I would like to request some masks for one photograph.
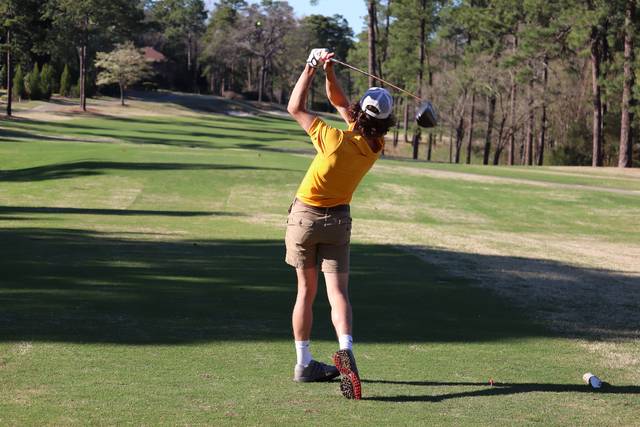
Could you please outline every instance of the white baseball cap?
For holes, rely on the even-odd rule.
[[[360,102],[361,109],[369,116],[378,119],[386,119],[392,114],[393,99],[389,92],[386,89],[378,87],[372,87],[366,91]]]

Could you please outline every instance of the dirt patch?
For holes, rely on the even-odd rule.
[[[403,167],[402,170],[404,174],[416,176],[425,176],[442,179],[449,179],[459,181],[467,181],[476,183],[499,184],[513,184],[526,185],[546,188],[550,188],[574,190],[584,190],[606,192],[617,194],[632,195],[636,195],[640,196],[640,190],[629,190],[574,184],[554,183],[544,182],[519,178],[512,178],[482,175],[463,172],[459,172],[408,167]],[[377,165],[376,170],[383,173],[397,173],[397,169],[390,166],[382,165]]]
[[[579,341],[580,345],[587,350],[600,356],[606,363],[606,367],[614,369],[620,369],[640,367],[640,355],[631,349],[626,345],[622,343],[606,342],[601,342]]]
[[[38,387],[15,390],[11,399],[13,403],[23,406],[28,406],[32,404],[33,399],[43,395],[46,391],[46,389],[43,385]]]
[[[381,195],[388,194],[392,194],[395,196],[400,196],[412,199],[416,197],[417,193],[416,188],[390,183],[382,183],[377,185],[377,188]]]
[[[277,214],[259,213],[251,215],[238,218],[238,220],[246,223],[251,224],[267,226],[282,229],[284,234],[286,224],[286,220],[287,216],[286,211],[282,214]]]
[[[556,171],[573,175],[582,176],[586,174],[593,176],[602,176],[626,178],[636,178],[640,179],[640,169],[626,168],[623,169],[615,167],[608,167],[596,168],[584,166],[557,166],[555,167],[549,167],[548,170]],[[576,172],[580,172],[580,174],[576,174]]]
[[[19,356],[23,356],[28,354],[32,351],[33,347],[32,343],[28,342],[21,342],[17,344],[16,343],[15,351]]]
[[[197,112],[173,104],[133,100],[128,100],[126,106],[121,106],[119,100],[108,98],[96,98],[88,100],[88,108],[86,112],[80,110],[76,102],[62,98],[54,98],[53,102],[40,103],[30,108],[16,109],[16,117],[39,121],[62,121],[74,119],[81,117],[136,117],[169,115],[174,116],[199,116]]]

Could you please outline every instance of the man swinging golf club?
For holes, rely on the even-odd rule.
[[[350,104],[338,83],[331,59],[334,54],[325,49],[312,49],[307,63],[292,92],[287,110],[309,135],[317,153],[297,191],[295,199],[289,210],[286,235],[286,262],[297,269],[297,297],[292,317],[297,360],[294,370],[294,380],[300,382],[327,381],[341,375],[341,392],[346,398],[361,399],[360,379],[352,349],[352,313],[348,292],[350,236],[351,232],[350,202],[353,194],[361,180],[380,156],[384,143],[383,137],[395,122],[391,115],[393,101],[391,95],[383,88],[369,88],[359,102]],[[331,317],[339,342],[339,349],[333,357],[334,366],[314,360],[310,352],[310,336],[312,325],[312,307],[317,292],[318,268],[323,272],[331,309]],[[324,68],[326,75],[326,91],[329,100],[349,126],[346,131],[331,127],[318,117],[306,111],[306,99],[313,78],[319,66]]]

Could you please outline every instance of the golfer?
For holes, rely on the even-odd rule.
[[[297,362],[294,371],[294,380],[300,382],[327,381],[341,375],[341,391],[346,398],[361,399],[360,380],[352,350],[352,312],[348,292],[350,238],[351,230],[350,203],[353,194],[361,180],[379,157],[384,145],[384,136],[394,123],[392,116],[392,97],[385,89],[373,87],[357,102],[351,105],[339,85],[330,60],[334,54],[325,49],[312,49],[305,67],[292,92],[287,110],[309,135],[317,153],[297,191],[295,199],[289,210],[286,234],[286,262],[297,270],[297,297],[292,316]],[[339,342],[339,350],[333,357],[334,367],[314,360],[310,351],[310,336],[312,325],[312,307],[317,291],[319,267],[323,271],[331,310],[331,317]],[[349,126],[346,131],[331,127],[317,116],[306,111],[307,94],[319,66],[323,66],[326,74],[326,91],[329,100]]]

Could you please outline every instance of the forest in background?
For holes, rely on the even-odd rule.
[[[0,86],[7,89],[3,99],[10,115],[12,100],[46,98],[54,93],[79,97],[81,107],[86,110],[86,99],[97,93],[115,94],[114,85],[98,85],[97,55],[129,41],[156,54],[155,73],[137,85],[144,90],[166,89],[285,104],[311,47],[327,47],[335,51],[338,58],[386,79],[433,102],[440,114],[440,126],[428,132],[415,126],[411,118],[417,105],[413,100],[397,95],[395,115],[399,124],[393,133],[393,144],[403,141],[413,143],[413,158],[430,159],[432,145],[444,139],[449,143],[452,163],[471,162],[473,151],[486,164],[640,166],[638,95],[638,9],[636,0],[525,0],[469,0],[443,1],[421,0],[364,0],[369,11],[359,28],[351,28],[338,10],[297,18],[287,1],[219,0],[208,11],[201,0],[0,0],[0,43],[2,50]],[[346,91],[354,100],[368,87],[379,83],[336,66]],[[310,101],[312,109],[329,112],[322,79],[316,79]]]

